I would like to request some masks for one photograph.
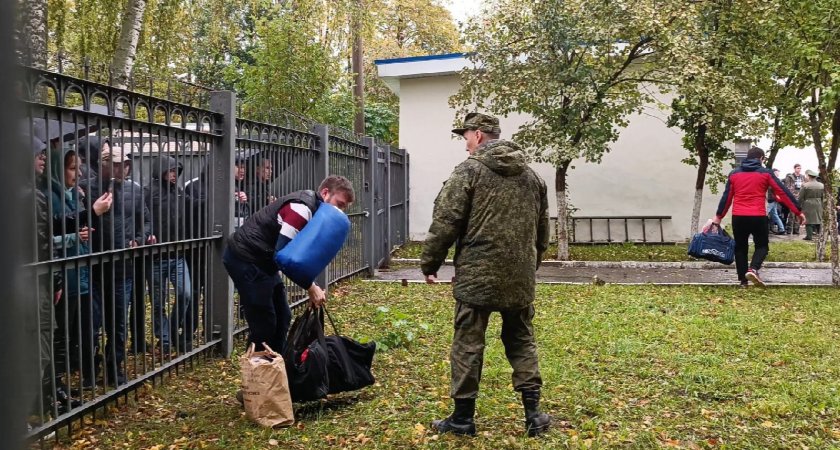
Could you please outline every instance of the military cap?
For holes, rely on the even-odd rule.
[[[477,130],[488,133],[500,134],[501,130],[499,126],[499,120],[495,117],[477,112],[473,112],[466,115],[464,122],[462,127],[453,129],[452,132],[462,136],[468,130]]]

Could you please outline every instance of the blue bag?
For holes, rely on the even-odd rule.
[[[295,237],[283,248],[275,253],[274,259],[283,273],[296,284],[305,288],[310,286],[314,280],[329,264],[343,246],[350,229],[350,222],[347,216],[335,206],[328,203],[322,202],[311,219]]]
[[[700,233],[695,234],[692,239],[688,250],[688,254],[693,257],[726,264],[732,264],[734,261],[735,242],[719,224],[712,224],[708,229]]]

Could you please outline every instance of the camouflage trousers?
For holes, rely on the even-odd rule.
[[[532,324],[534,309],[533,304],[521,309],[509,310],[497,310],[473,306],[456,300],[454,327],[454,335],[450,358],[451,366],[451,397],[455,399],[477,398],[482,370],[485,345],[485,335],[490,315],[494,311],[500,312],[502,319],[501,339],[505,349],[506,356],[513,370],[512,380],[514,389],[518,391],[541,389],[542,381],[539,370],[538,356]]]

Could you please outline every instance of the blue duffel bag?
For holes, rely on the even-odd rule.
[[[734,262],[734,258],[735,242],[719,224],[712,224],[709,228],[700,233],[695,234],[692,239],[688,250],[688,254],[693,257],[721,263],[728,265]]]
[[[309,287],[315,279],[328,265],[341,249],[349,232],[350,222],[346,214],[332,204],[322,202],[311,219],[295,237],[283,248],[275,253],[275,261],[283,273],[296,284],[302,287]]]

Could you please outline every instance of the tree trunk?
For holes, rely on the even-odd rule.
[[[767,158],[766,167],[772,168],[781,146],[781,123],[782,107],[778,106],[776,109],[774,119],[772,133],[772,139]]]
[[[840,241],[838,237],[837,207],[834,190],[836,180],[833,172],[837,159],[840,148],[840,99],[838,99],[834,108],[831,127],[832,139],[829,148],[828,161],[826,165],[826,171],[822,174],[824,182],[824,195],[827,195],[828,219],[829,223],[824,225],[823,228],[828,227],[831,245],[831,257],[832,283],[835,286],[840,286],[840,253]]]
[[[695,152],[697,153],[699,161],[695,186],[695,192],[693,209],[691,219],[691,228],[688,235],[691,236],[698,232],[700,225],[699,225],[705,181],[709,163],[709,153],[705,142],[707,127],[704,123],[697,127],[695,138]]]
[[[567,183],[567,172],[571,161],[564,161],[560,166],[556,167],[555,182],[556,199],[558,215],[556,223],[557,255],[557,260],[570,260],[569,245],[569,232],[568,228],[569,216],[568,206],[566,193]]]
[[[132,72],[135,60],[137,46],[143,22],[144,11],[146,6],[146,0],[129,0],[128,4],[123,16],[118,44],[111,65],[114,86],[120,88],[126,88],[130,76]]]
[[[352,68],[354,80],[353,85],[353,93],[355,110],[354,121],[354,132],[360,135],[365,133],[364,87],[363,39],[362,38],[362,20],[360,17],[364,6],[361,0],[357,0],[358,10],[353,12],[353,33],[352,56]]]
[[[830,258],[832,275],[832,284],[835,286],[840,286],[840,238],[838,235],[837,210],[837,204],[834,198],[834,193],[829,191],[834,186],[830,186],[831,182],[826,183],[826,192],[828,196],[827,207],[829,208],[828,215],[828,223],[823,228],[828,228],[828,232],[831,252]]]
[[[18,2],[19,19],[20,21],[17,27],[17,51],[19,59],[23,64],[46,70],[48,61],[48,33],[47,14],[48,4],[47,0],[28,0]]]

